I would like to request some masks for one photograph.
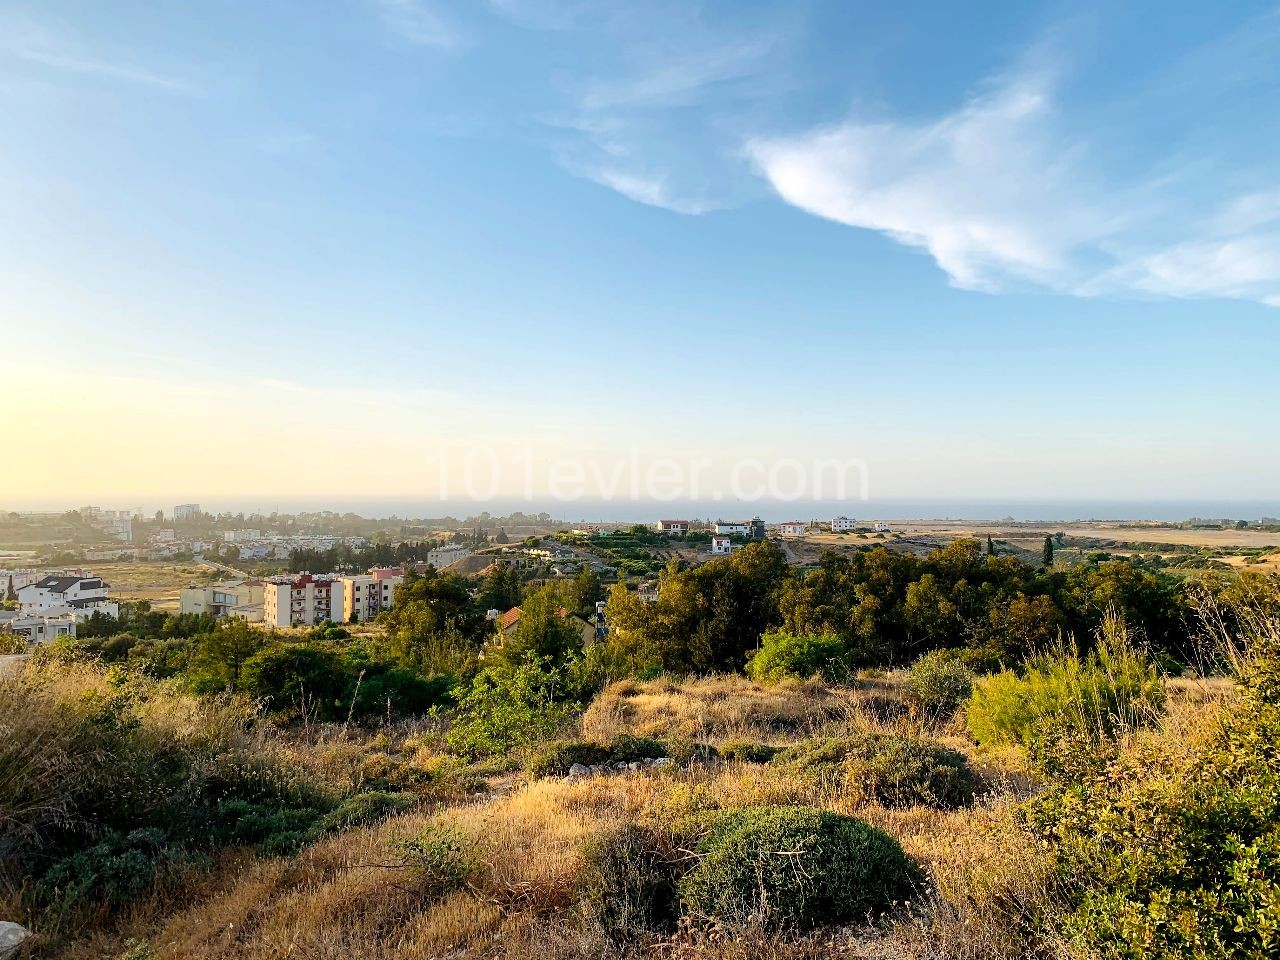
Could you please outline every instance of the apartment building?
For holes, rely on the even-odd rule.
[[[831,531],[835,533],[850,532],[856,529],[856,521],[851,518],[842,516],[831,519]]]
[[[291,577],[275,577],[263,583],[263,622],[274,627],[308,626],[327,621],[343,621],[345,605],[345,587],[342,579],[331,577],[318,577],[306,573]]]
[[[191,519],[200,515],[201,511],[199,504],[181,504],[174,507],[173,516],[175,520],[184,520]]]
[[[428,552],[426,562],[431,566],[439,570],[471,555],[471,550],[465,546],[453,544],[433,548]]]
[[[180,591],[180,613],[185,614],[209,614],[216,618],[239,616],[249,620],[261,619],[264,600],[264,585],[261,580],[226,581],[208,585],[193,585]]]
[[[378,613],[391,608],[394,602],[395,590],[404,581],[402,571],[396,568],[381,568],[372,570],[366,575],[342,577],[344,595],[343,620],[347,622],[355,621],[362,622],[376,617]]]

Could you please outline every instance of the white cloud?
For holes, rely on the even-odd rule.
[[[0,44],[7,53],[19,60],[58,71],[149,87],[175,94],[191,94],[197,92],[189,81],[166,75],[119,59],[103,57],[100,53],[89,51],[69,38],[56,35],[32,21],[23,19],[0,23]]]
[[[466,45],[466,38],[453,21],[427,0],[375,0],[382,22],[402,39],[414,45],[435,47],[444,50],[456,50]]]
[[[1182,197],[1182,177],[1149,175],[1119,182],[1102,174],[1093,159],[1102,149],[1073,134],[1055,106],[1053,86],[1043,74],[1009,76],[947,115],[925,122],[853,120],[793,136],[752,138],[745,145],[749,157],[783,200],[811,213],[847,225],[881,232],[902,244],[927,251],[956,287],[994,292],[1030,285],[1082,296],[1108,295],[1245,298],[1274,305],[1280,298],[1280,190],[1265,190],[1238,197]]]
[[[665,177],[649,177],[603,166],[585,174],[591,179],[618,192],[634,201],[688,215],[702,214],[718,208],[716,204],[701,199],[673,194]]]

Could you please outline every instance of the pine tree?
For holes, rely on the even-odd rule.
[[[1042,560],[1045,567],[1051,567],[1054,562],[1054,546],[1052,537],[1045,535],[1042,556]]]
[[[990,534],[987,534],[987,556],[995,556],[996,552],[994,543]]]

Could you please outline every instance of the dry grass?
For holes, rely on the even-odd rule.
[[[612,684],[596,697],[581,721],[585,737],[604,741],[620,731],[661,738],[684,738],[715,743],[736,739],[749,739],[770,743],[788,743],[856,725],[880,724],[906,713],[893,680],[869,680],[852,687],[830,687],[818,681],[787,681],[771,686],[757,684],[739,675],[728,674],[681,680],[665,677],[650,681],[623,680]]]
[[[1052,911],[1055,896],[1045,855],[1015,824],[1015,809],[1032,781],[1018,752],[980,751],[964,738],[960,722],[941,732],[942,741],[965,753],[992,786],[975,805],[950,811],[921,806],[894,810],[843,792],[835,784],[792,776],[781,766],[725,763],[594,778],[541,780],[479,798],[438,786],[452,769],[439,752],[441,730],[434,724],[406,724],[370,734],[328,726],[276,745],[311,773],[351,788],[386,780],[407,783],[420,774],[431,778],[440,805],[322,840],[293,858],[267,859],[232,853],[182,888],[184,904],[163,890],[115,919],[111,932],[93,932],[60,954],[71,960],[121,956],[131,938],[148,945],[157,960],[336,960],[340,958],[523,958],[582,960],[619,956],[716,960],[817,960],[821,958],[1008,958],[1059,955],[1062,946],[1035,939],[1033,918]],[[728,807],[805,803],[857,816],[892,835],[926,870],[930,883],[908,915],[878,929],[839,928],[798,937],[685,924],[672,935],[642,935],[621,952],[579,918],[585,847],[592,838],[628,823],[660,828],[694,812]],[[582,721],[585,735],[603,741],[618,732],[719,742],[742,738],[778,744],[863,728],[922,733],[900,707],[900,677],[871,678],[840,689],[807,682],[764,687],[734,675],[697,679],[615,683],[597,698]],[[1159,728],[1138,734],[1163,750],[1181,749],[1201,735],[1233,693],[1230,684],[1178,680],[1170,682],[1169,712]],[[461,887],[447,890],[424,879],[401,851],[405,839],[444,835],[461,838],[470,869]],[[170,704],[163,722],[177,727],[202,722]]]

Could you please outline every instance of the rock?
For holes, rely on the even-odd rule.
[[[598,765],[590,765],[589,772],[593,775],[597,775],[602,772],[602,768]]]
[[[662,757],[654,759],[654,766],[667,766],[672,764],[671,758],[667,757]]]
[[[589,775],[592,772],[590,768],[580,763],[573,763],[569,769],[568,776],[572,778],[580,777]]]
[[[8,921],[0,921],[0,960],[5,960],[16,955],[19,948],[31,935],[29,931],[17,923]]]
[[[625,771],[629,769],[627,761],[618,761],[614,766],[615,769],[621,771]]]
[[[628,764],[628,769],[632,771],[639,771],[642,767],[642,763],[634,761]]]

